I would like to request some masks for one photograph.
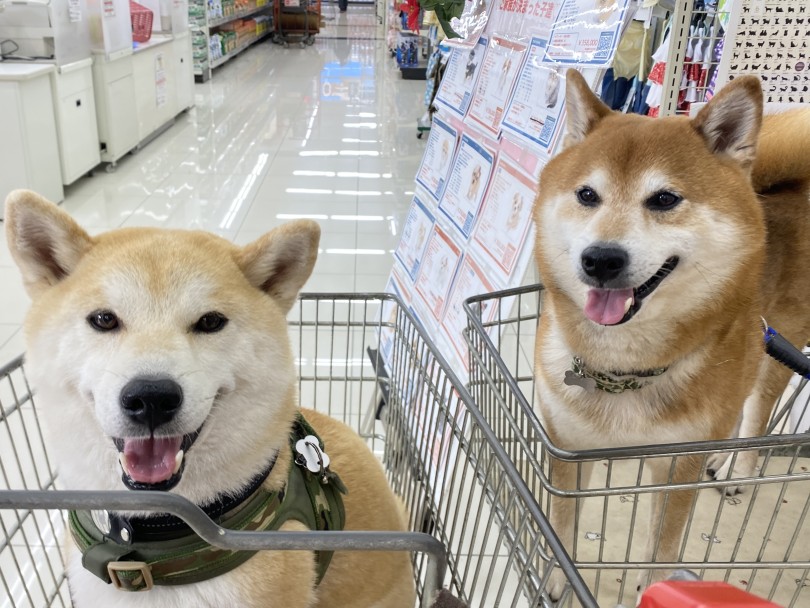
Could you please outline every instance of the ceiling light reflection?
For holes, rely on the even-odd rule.
[[[385,218],[383,216],[373,215],[331,215],[329,219],[340,221],[384,221]]]
[[[326,220],[330,218],[324,214],[277,214],[276,219],[289,220],[303,219],[320,220]]]
[[[385,255],[387,251],[380,249],[356,249],[328,248],[324,251],[328,254],[353,255]]]
[[[294,170],[293,173],[294,176],[310,176],[317,177],[315,176],[330,177],[335,177],[336,173],[333,171],[326,171],[304,170]]]

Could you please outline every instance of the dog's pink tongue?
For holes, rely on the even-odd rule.
[[[141,439],[125,439],[123,452],[127,473],[135,482],[152,484],[162,482],[172,477],[176,463],[176,456],[182,444],[182,436]]]
[[[620,322],[624,317],[626,313],[626,304],[628,299],[633,300],[633,288],[618,290],[594,289],[589,290],[584,312],[587,317],[596,323],[603,325],[614,325]]]

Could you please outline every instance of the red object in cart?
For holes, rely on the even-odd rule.
[[[644,593],[638,608],[781,608],[776,604],[756,597],[736,587],[722,582],[702,581],[664,581],[650,586]]]

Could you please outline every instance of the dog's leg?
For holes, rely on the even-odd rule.
[[[660,491],[652,494],[650,513],[650,522],[644,558],[645,562],[673,562],[677,560],[684,528],[695,494],[695,490],[681,490],[669,492]],[[674,464],[671,457],[648,460],[652,483],[656,485],[664,485],[698,481],[701,477],[702,456],[698,455],[679,456]],[[638,578],[638,588],[639,598],[644,589],[653,583],[663,580],[671,573],[667,570],[656,569],[652,570],[640,570]]]
[[[550,522],[570,556],[575,558],[575,547],[578,515],[581,510],[582,499],[579,503],[579,509],[575,498],[551,495]],[[567,462],[551,459],[551,482],[554,488],[566,492],[587,488],[593,467],[592,461],[577,463]],[[553,572],[548,585],[548,591],[551,598],[555,601],[560,598],[564,590],[567,580],[561,570],[557,568]]]
[[[792,372],[769,356],[762,360],[754,389],[745,401],[738,436],[743,439],[762,436],[766,430],[768,421],[775,403],[786,387]],[[748,450],[733,454],[720,454],[726,461],[714,472],[714,479],[721,480],[751,477],[755,472],[758,456],[758,450]],[[742,491],[740,486],[727,486],[722,490],[730,496]]]

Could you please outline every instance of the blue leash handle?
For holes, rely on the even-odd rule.
[[[793,371],[806,379],[810,379],[810,358],[792,344],[774,329],[768,325],[766,321],[762,318],[765,348],[767,354]]]

